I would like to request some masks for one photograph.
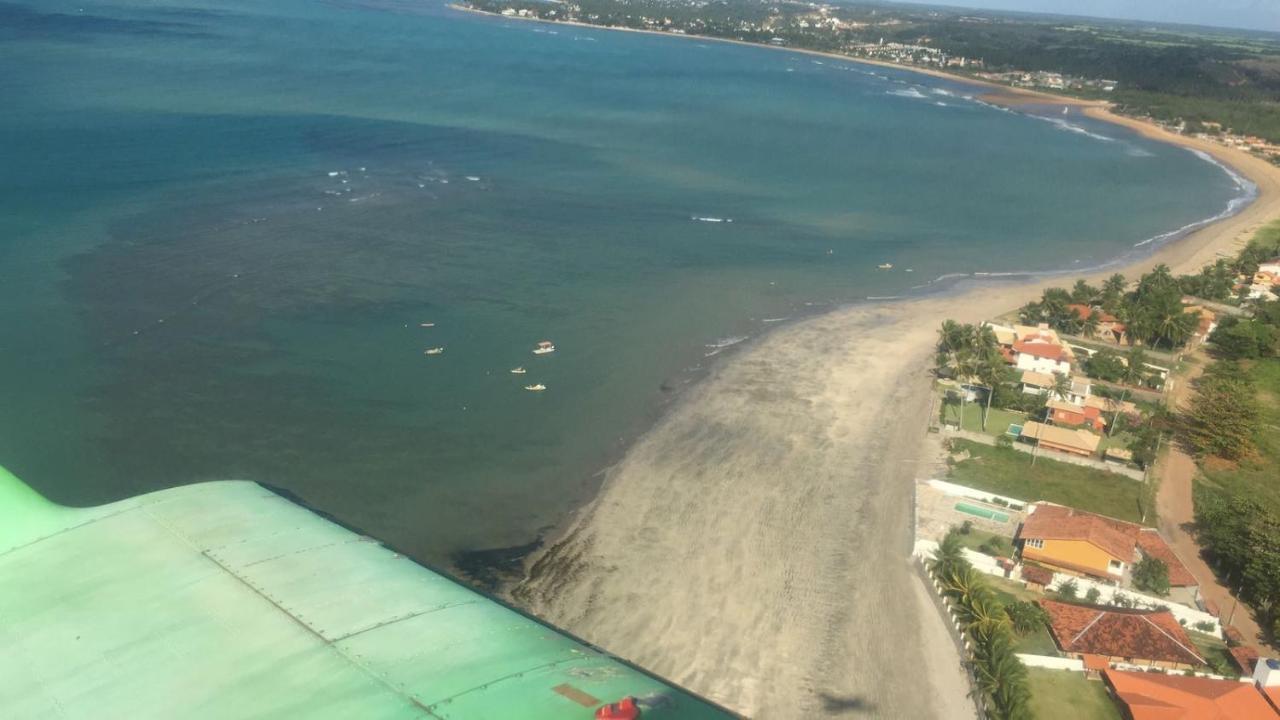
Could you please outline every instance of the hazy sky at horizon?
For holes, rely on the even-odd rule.
[[[1280,0],[905,0],[910,2],[990,9],[1062,14],[1200,25],[1208,25],[1280,32]]]

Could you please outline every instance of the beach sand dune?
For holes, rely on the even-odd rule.
[[[637,444],[609,474],[601,495],[532,569],[531,578],[513,594],[533,612],[639,664],[748,716],[766,718],[835,716],[855,711],[887,717],[963,717],[972,712],[957,655],[907,558],[911,542],[912,486],[928,402],[926,374],[934,324],[901,323],[907,305],[841,311],[774,333],[710,377]]]

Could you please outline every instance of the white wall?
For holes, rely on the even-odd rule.
[[[927,481],[930,486],[941,491],[946,495],[967,498],[987,502],[994,498],[1011,504],[1025,507],[1028,503],[1023,500],[1006,496],[997,495],[989,492],[978,490],[965,486],[954,484],[941,480],[932,479]]]
[[[1078,658],[1069,658],[1017,653],[1017,657],[1028,667],[1035,667],[1083,672],[1085,668],[1082,660]]]
[[[1118,592],[1123,596],[1136,601],[1139,607],[1166,606],[1178,621],[1186,620],[1184,625],[1190,632],[1197,622],[1209,622],[1213,628],[1206,633],[1220,638],[1224,637],[1221,625],[1218,618],[1194,608],[1179,604],[1171,600],[1141,593],[1085,578],[1072,576],[1064,573],[1055,573],[1053,580],[1048,587],[1056,590],[1058,586],[1069,580],[1074,580],[1077,588],[1077,597],[1083,599],[1090,589],[1096,587],[1101,594],[1098,602],[1106,603]]]

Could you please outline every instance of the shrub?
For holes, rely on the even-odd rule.
[[[1071,579],[1060,584],[1056,591],[1057,595],[1062,599],[1067,600],[1073,600],[1077,598],[1078,592],[1078,586],[1075,580]]]
[[[1162,596],[1168,595],[1170,586],[1169,582],[1167,565],[1159,558],[1148,556],[1139,561],[1133,568],[1132,579],[1134,587],[1140,590]]]

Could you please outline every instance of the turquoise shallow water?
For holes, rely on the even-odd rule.
[[[902,295],[950,273],[1039,271],[1096,265],[1130,251],[1141,241],[1222,211],[1241,190],[1227,173],[1191,154],[1056,111],[1037,119],[977,104],[963,85],[765,49],[499,20],[455,12],[433,2],[150,3],[0,3],[0,167],[0,462],[57,501],[84,505],[200,479],[238,477],[272,483],[429,561],[459,550],[525,543],[589,495],[599,470],[726,346],[766,331],[771,322],[874,296]],[[529,350],[546,337],[559,352],[536,359]]]

